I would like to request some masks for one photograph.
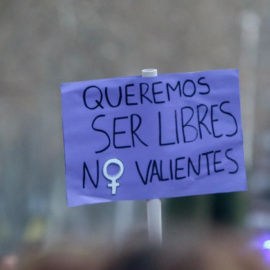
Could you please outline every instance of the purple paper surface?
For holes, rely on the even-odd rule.
[[[137,76],[67,83],[61,85],[63,127],[65,155],[67,195],[69,206],[124,200],[138,200],[240,191],[247,190],[243,149],[243,139],[240,106],[238,70],[216,70],[210,71],[174,74],[161,74],[156,77],[144,78]]]

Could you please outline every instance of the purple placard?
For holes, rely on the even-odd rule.
[[[66,177],[68,206],[74,206],[123,200],[138,200],[186,196],[204,194],[242,191],[247,190],[243,149],[243,139],[240,108],[239,85],[239,79],[238,70],[217,70],[200,72],[173,74],[163,74],[156,77],[145,78],[137,76],[67,83],[61,85],[63,125],[66,169]]]

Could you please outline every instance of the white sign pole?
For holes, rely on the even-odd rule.
[[[147,210],[148,228],[149,240],[151,243],[155,243],[161,245],[162,243],[162,225],[161,204],[161,200],[159,199],[153,199],[151,200],[147,200]],[[157,69],[143,69],[142,72],[142,77],[153,77],[157,76]]]

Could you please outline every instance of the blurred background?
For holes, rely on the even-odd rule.
[[[68,208],[66,200],[61,110],[60,83],[65,82],[137,75],[145,68],[157,68],[159,73],[175,73],[204,70],[240,68],[241,104],[245,144],[245,154],[249,191],[242,193],[220,194],[162,200],[164,233],[169,223],[190,224],[198,227],[206,225],[225,225],[241,229],[248,229],[267,232],[270,228],[270,107],[269,103],[270,63],[270,2],[266,0],[251,1],[247,0],[185,0],[149,1],[115,0],[106,1],[88,0],[0,0],[0,197],[0,253],[11,252],[21,246],[40,242],[48,244],[66,237],[86,238],[109,237],[117,241],[129,234],[145,230],[147,223],[145,202],[121,202]]]

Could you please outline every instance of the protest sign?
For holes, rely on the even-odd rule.
[[[242,191],[246,190],[246,180],[243,149],[243,139],[240,106],[238,70],[218,70],[210,71],[174,74],[166,74],[145,78],[137,76],[67,83],[61,85],[63,127],[65,154],[67,194],[69,206],[124,200],[138,200],[196,195],[226,192]]]

